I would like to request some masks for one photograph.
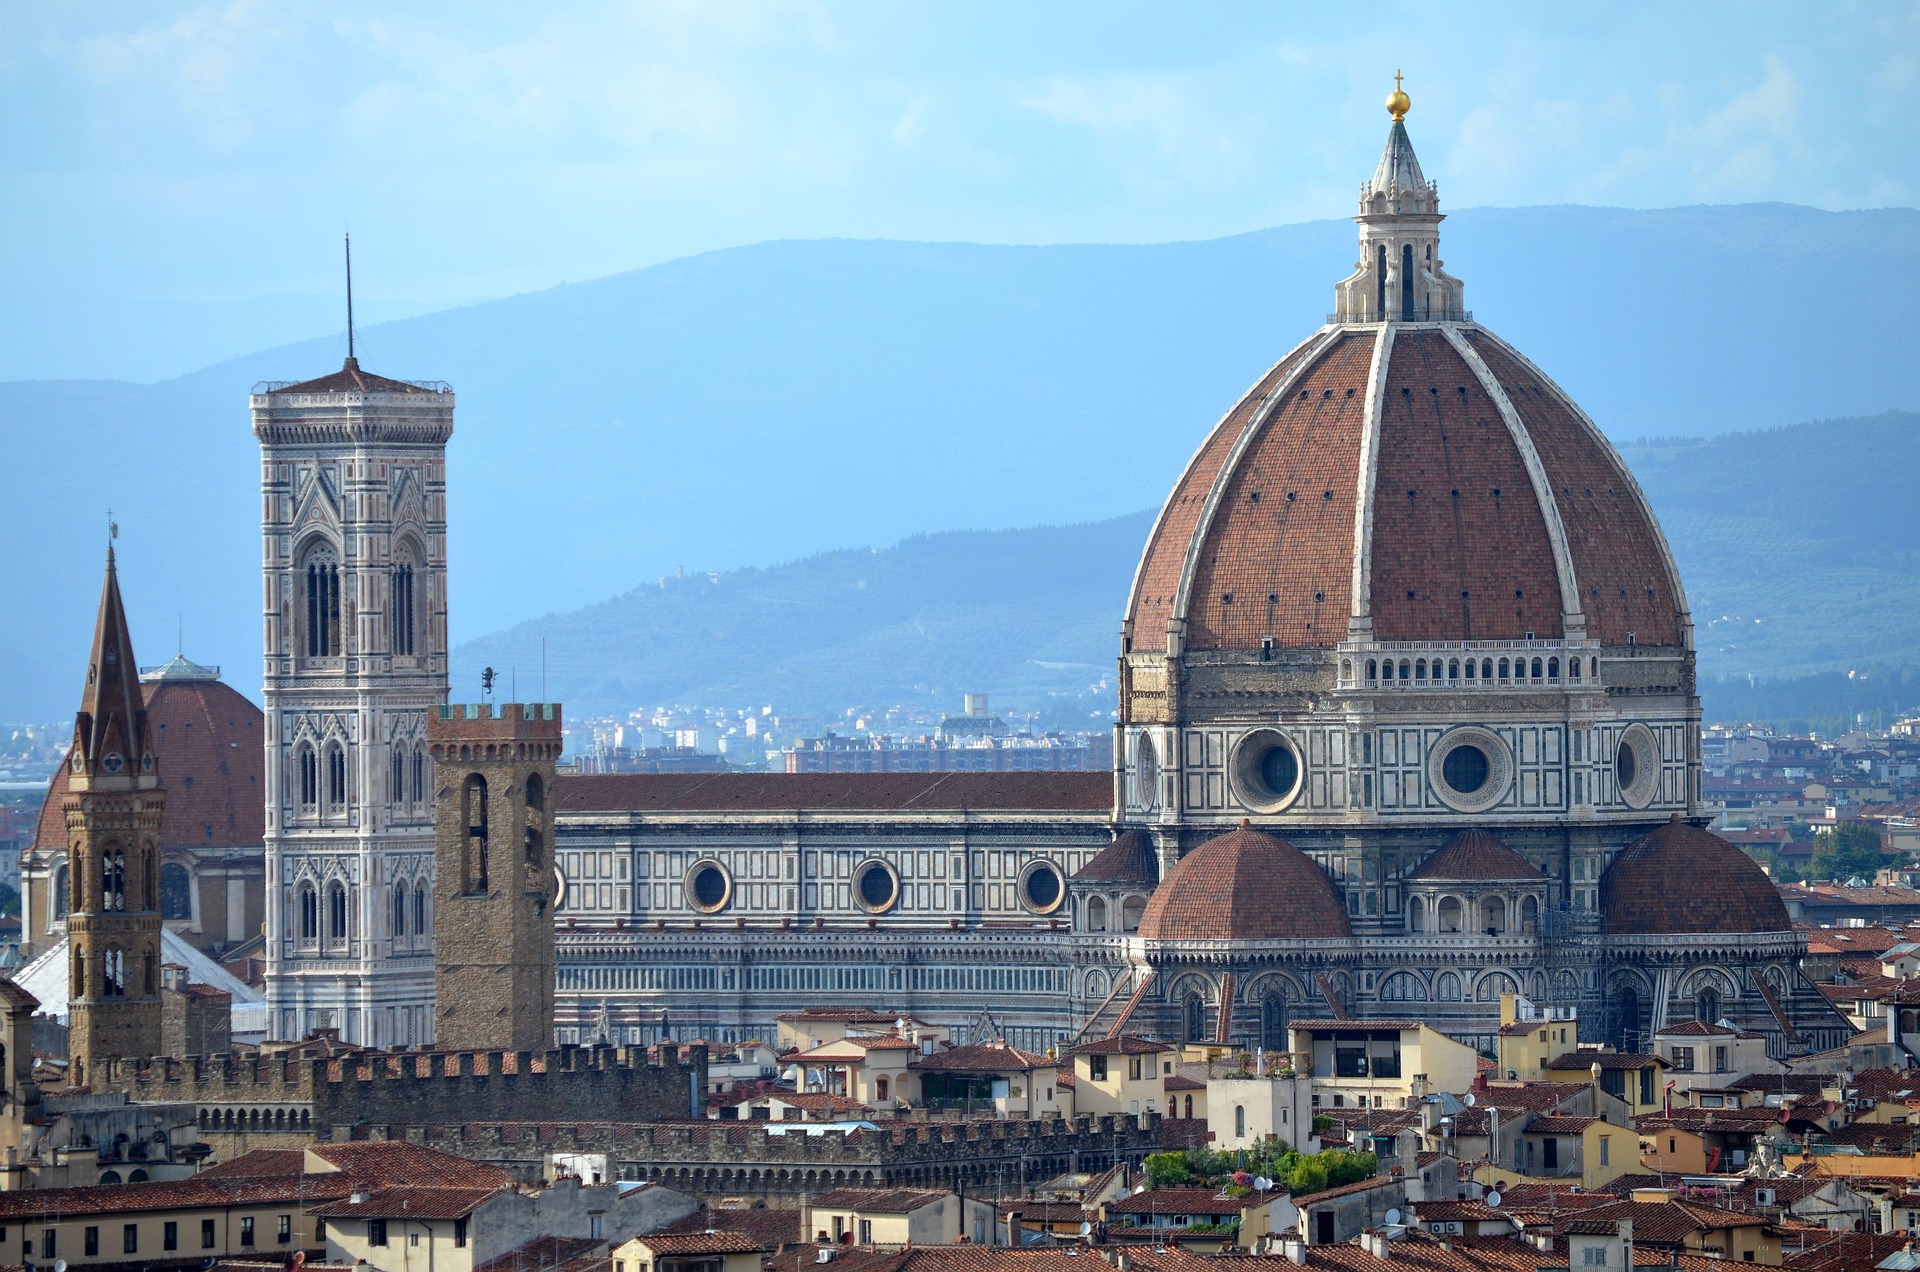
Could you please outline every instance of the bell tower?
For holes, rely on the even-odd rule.
[[[159,845],[164,796],[148,732],[147,715],[119,588],[113,551],[110,547],[82,703],[76,716],[68,791],[61,803],[68,834],[71,896],[68,924],[72,1082],[81,1084],[97,1058],[156,1056],[161,1051]]]
[[[553,845],[555,767],[562,750],[562,721],[559,703],[480,703],[443,706],[427,723],[436,777],[435,950],[436,1042],[442,1049],[540,1051],[552,1047],[556,972],[553,916],[556,890]]]
[[[455,396],[444,383],[396,380],[370,373],[350,353],[340,371],[305,382],[258,384],[251,397],[252,424],[261,452],[265,743],[266,959],[270,1036],[289,1041],[330,1026],[350,1043],[379,1047],[432,1042],[432,944],[433,780],[426,741],[427,720],[447,697],[446,447],[454,425]]]

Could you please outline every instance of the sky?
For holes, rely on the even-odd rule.
[[[1356,188],[1355,154],[1378,147],[1394,70],[1404,69],[1416,145],[1449,206],[1581,203],[1636,207],[1779,200],[1837,210],[1920,204],[1920,3],[1459,4],[815,3],[797,2],[356,3],[0,2],[0,273],[14,302],[0,320],[0,378],[159,376],[326,329],[339,289],[341,232],[354,232],[357,298],[375,319],[579,281],[722,247],[779,238],[872,237],[1005,243],[1148,242],[1212,237],[1344,213]]]

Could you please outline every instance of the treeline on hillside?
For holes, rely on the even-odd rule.
[[[1800,677],[1774,679],[1723,677],[1700,682],[1705,720],[1711,722],[1749,722],[1765,724],[1785,732],[1835,734],[1857,727],[1882,728],[1920,709],[1920,666],[1876,666],[1858,670],[1826,672]]]

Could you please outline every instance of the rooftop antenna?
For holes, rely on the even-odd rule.
[[[348,366],[356,366],[352,291],[351,278],[351,241],[350,232],[344,232],[345,250],[347,319],[348,350],[347,361]]]

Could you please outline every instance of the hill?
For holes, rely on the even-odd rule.
[[[1034,707],[1050,705],[1059,724],[1109,710],[1120,613],[1152,514],[1144,512],[1088,525],[920,536],[886,548],[821,553],[783,566],[660,580],[597,605],[464,644],[455,655],[460,674],[469,680],[483,664],[535,675],[545,637],[549,691],[587,714],[676,702],[745,707],[774,701],[786,709],[833,714],[849,706],[952,705],[969,688]],[[1920,471],[1920,414],[1887,415],[1698,439],[1643,442],[1623,447],[1669,535],[1689,590],[1709,714],[1802,717],[1882,705],[1864,685],[1843,695],[1847,672],[1871,669],[1896,702],[1920,703],[1920,665],[1910,634],[1920,623],[1920,509],[1907,495]]]
[[[1197,244],[1024,247],[836,241],[772,243],[719,252],[616,277],[375,326],[362,334],[362,361],[386,375],[451,380],[462,394],[450,462],[455,641],[556,611],[573,611],[677,568],[721,570],[954,529],[1097,521],[1158,504],[1193,445],[1260,370],[1319,323],[1352,256],[1352,225],[1331,220]],[[1556,375],[1614,436],[1703,435],[1920,403],[1920,331],[1903,322],[1845,322],[1869,266],[1879,294],[1906,295],[1920,285],[1920,212],[1839,213],[1756,204],[1637,212],[1571,207],[1461,211],[1447,222],[1448,257],[1478,315]],[[0,384],[0,418],[15,479],[0,507],[13,621],[0,628],[0,718],[53,718],[71,710],[94,606],[106,507],[121,521],[125,582],[141,648],[157,661],[179,616],[188,652],[251,692],[258,663],[257,457],[244,396],[255,380],[299,378],[338,365],[339,343],[322,340],[256,354],[157,385],[47,381]]]

